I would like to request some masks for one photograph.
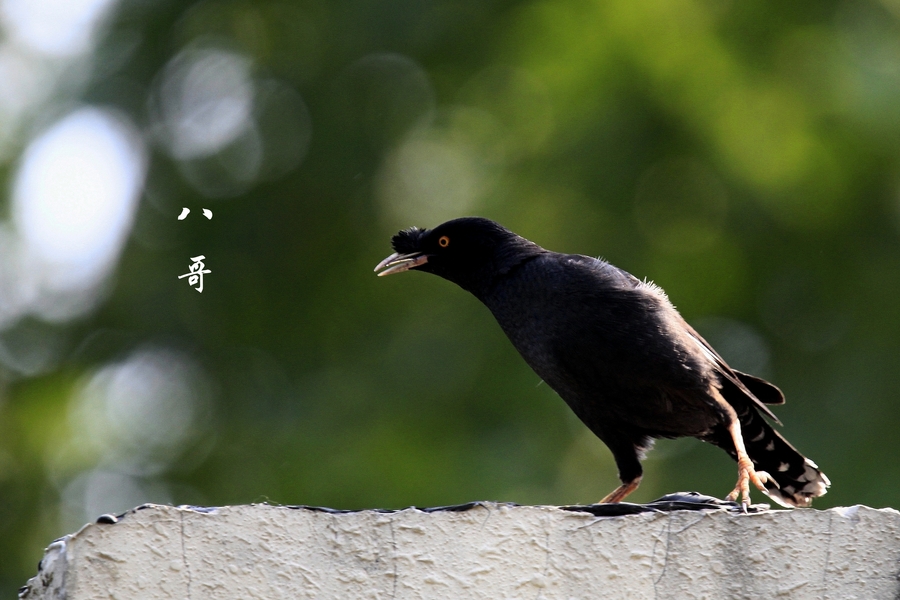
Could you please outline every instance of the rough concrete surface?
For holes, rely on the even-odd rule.
[[[474,598],[572,599],[579,598],[790,598],[879,599],[900,597],[900,512],[859,506],[818,511],[807,509],[742,515],[721,511],[681,511],[602,517],[550,507],[516,506],[482,503],[461,511],[334,512],[264,505],[237,506],[207,509],[150,505],[131,511],[115,522],[91,524],[49,546],[39,572],[22,591],[20,598],[77,600],[103,598],[130,599],[433,598],[459,599]]]

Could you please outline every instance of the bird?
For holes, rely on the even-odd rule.
[[[732,368],[680,314],[661,287],[595,257],[552,252],[484,217],[461,217],[429,229],[413,227],[400,231],[390,239],[394,252],[374,268],[379,277],[413,270],[434,274],[470,292],[487,307],[526,363],[561,397],[588,428],[610,448],[621,484],[599,502],[619,503],[638,488],[643,474],[641,462],[657,438],[694,437],[722,449],[738,463],[737,483],[725,499],[735,502],[739,499],[744,513],[750,505],[750,483],[783,507],[808,507],[814,498],[825,494],[831,482],[813,461],[800,454],[766,419],[782,424],[768,406],[784,404],[784,394],[772,383]]]

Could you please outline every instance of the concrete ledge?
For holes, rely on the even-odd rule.
[[[776,598],[892,599],[900,596],[900,512],[859,506],[826,510],[771,511],[745,515],[719,510],[657,512],[608,517],[550,507],[476,503],[453,510],[423,510],[341,512],[263,505],[238,506],[209,509],[147,505],[116,519],[108,517],[50,545],[38,573],[21,592],[20,598],[74,600],[104,598],[129,599],[430,598]]]

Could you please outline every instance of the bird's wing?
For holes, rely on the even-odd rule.
[[[716,371],[737,387],[743,394],[753,401],[764,414],[780,425],[780,420],[750,388],[752,387],[767,399],[774,398],[773,388],[781,401],[768,403],[773,404],[779,404],[784,402],[783,396],[778,388],[761,379],[734,371],[701,335],[682,319],[682,324],[689,336],[697,345],[703,354],[714,364]],[[749,381],[749,386],[744,382]],[[766,390],[764,394],[761,390]]]
[[[701,354],[712,364],[717,373],[730,383],[744,396],[751,400],[761,412],[780,425],[780,420],[765,404],[783,404],[784,400],[779,389],[763,380],[733,370],[702,336],[687,323],[674,309],[675,318],[686,334],[696,345]],[[625,290],[640,290],[658,299],[665,304],[670,305],[665,292],[657,285],[648,281],[642,281],[628,272],[602,260],[580,255],[569,255],[564,258],[572,263],[584,266],[589,271],[602,278],[605,285]]]
[[[768,405],[773,405],[784,404],[785,400],[783,393],[777,386],[763,379],[732,369],[737,376],[756,397],[764,403]]]

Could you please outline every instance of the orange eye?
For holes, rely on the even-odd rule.
[[[445,248],[449,246],[450,241],[449,237],[445,235],[439,238],[438,243],[440,247]]]

